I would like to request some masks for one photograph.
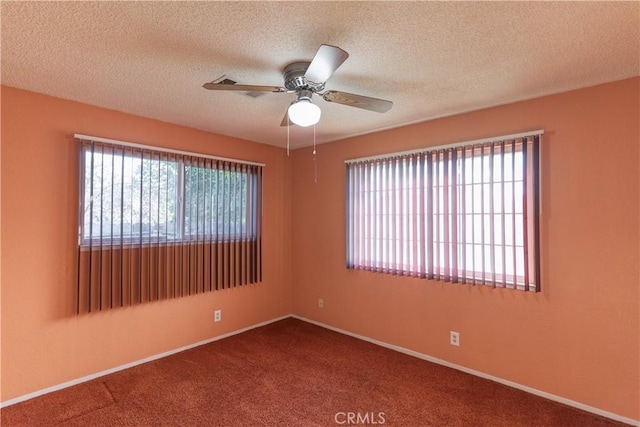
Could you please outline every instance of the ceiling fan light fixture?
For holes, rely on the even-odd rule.
[[[321,109],[316,105],[312,103],[310,99],[304,98],[300,98],[291,104],[288,109],[289,120],[295,124],[302,127],[307,127],[318,123],[321,115]]]

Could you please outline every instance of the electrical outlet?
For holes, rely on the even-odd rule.
[[[221,320],[221,310],[215,310],[214,313],[214,322],[220,322]]]
[[[450,332],[450,344],[454,346],[460,346],[460,337],[459,332],[451,331]]]
[[[324,302],[322,298],[319,298],[318,301],[318,306],[319,308],[323,308],[324,306]]]

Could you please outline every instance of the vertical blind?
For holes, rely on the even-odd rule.
[[[78,138],[80,154],[78,258],[76,312],[89,312],[200,293],[262,281],[262,166],[184,153]]]
[[[418,277],[457,283],[481,284],[535,291],[540,290],[539,235],[539,165],[540,135],[535,135],[475,143],[347,162],[347,268]]]

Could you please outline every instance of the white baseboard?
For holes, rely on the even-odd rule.
[[[605,417],[617,421],[634,426],[640,426],[640,420],[636,420],[597,408],[593,407],[565,398],[497,377],[472,369],[405,348],[393,345],[364,336],[296,315],[292,315],[291,317],[346,335],[372,343],[392,350],[434,363],[454,369],[479,377],[509,386],[541,397]]]
[[[421,353],[408,349],[390,344],[296,315],[285,315],[202,341],[165,352],[93,374],[43,389],[9,400],[0,403],[0,408],[2,408],[75,385],[142,364],[235,335],[291,317],[327,329],[362,340],[424,360],[444,366],[499,383],[554,401],[630,425],[640,427],[640,420],[636,420],[558,396],[494,376]]]
[[[269,320],[218,336],[202,341],[165,352],[96,373],[69,381],[5,401],[0,403],[0,408],[2,408],[62,389],[85,382],[113,373],[155,360],[168,356],[196,347],[229,337],[291,317],[290,315],[287,315]]]

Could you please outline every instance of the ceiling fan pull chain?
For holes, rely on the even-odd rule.
[[[288,123],[287,128],[287,155],[289,158],[290,152],[290,138],[289,131],[291,124],[288,114],[287,115],[287,119]]]
[[[313,152],[314,172],[314,183],[317,184],[318,180],[317,156],[316,149],[316,126],[314,123],[313,128]]]

